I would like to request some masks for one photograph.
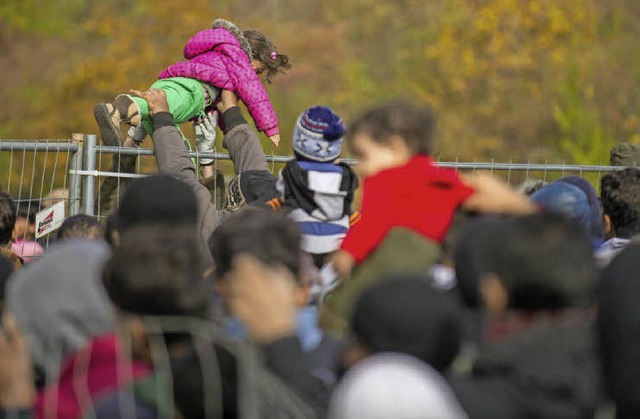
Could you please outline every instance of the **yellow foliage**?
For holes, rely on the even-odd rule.
[[[300,0],[238,1],[191,0],[187,7],[184,2],[139,0],[133,3],[117,0],[95,2],[73,0],[83,7],[74,28],[76,36],[58,35],[64,50],[45,70],[29,78],[13,77],[2,86],[22,116],[0,110],[0,137],[66,137],[72,132],[96,133],[91,110],[95,104],[132,88],[143,89],[152,83],[161,69],[181,59],[185,40],[220,16],[244,26],[260,29],[290,56],[294,69],[267,88],[280,120],[283,144],[278,152],[287,154],[293,122],[304,107],[322,103],[333,107],[348,121],[365,107],[398,96],[431,103],[438,114],[440,146],[443,158],[525,160],[532,150],[551,159],[597,159],[596,153],[611,142],[638,138],[637,101],[632,93],[640,80],[635,16],[624,11],[636,8],[637,0],[616,0],[612,3],[593,0],[329,0],[311,3]],[[10,16],[16,28],[35,27],[34,0],[25,0],[21,7],[0,7],[0,17]],[[31,60],[14,58],[29,53],[36,55],[55,39],[44,42],[21,33],[11,61],[23,65]],[[568,77],[575,72],[577,78],[567,90]],[[0,65],[0,70],[21,71]],[[24,119],[38,123],[23,124]]]

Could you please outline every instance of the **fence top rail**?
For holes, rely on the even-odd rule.
[[[79,147],[79,143],[66,139],[54,139],[32,140],[10,140],[0,139],[0,151],[51,151],[72,152],[76,152]]]
[[[586,165],[559,163],[539,163],[489,162],[437,161],[438,166],[463,170],[509,171],[522,172],[556,172],[579,173],[606,172],[623,169],[619,166],[597,165]],[[19,140],[10,139],[6,140],[0,139],[0,151],[57,151],[76,152],[79,147],[77,142],[67,139]],[[101,146],[93,147],[97,153],[150,156],[155,154],[153,149]],[[191,157],[205,157],[223,160],[230,160],[230,156],[226,153],[206,153],[190,152]],[[293,159],[293,155],[266,155],[267,161],[273,163],[285,163]],[[357,160],[346,158],[340,160],[348,164],[354,164]]]

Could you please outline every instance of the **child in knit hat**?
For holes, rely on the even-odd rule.
[[[294,160],[288,162],[280,174],[279,187],[282,197],[268,203],[274,209],[284,208],[290,211],[290,217],[298,223],[302,231],[302,249],[313,256],[316,266],[320,267],[324,265],[326,257],[338,249],[352,222],[356,221],[358,214],[352,211],[351,206],[357,184],[357,177],[349,166],[338,161],[342,143],[346,130],[342,119],[329,108],[322,106],[315,106],[305,110],[299,117],[294,128],[293,138]]]

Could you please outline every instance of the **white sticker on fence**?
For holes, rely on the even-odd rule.
[[[39,238],[52,232],[60,227],[65,218],[65,202],[62,201],[36,214],[35,223],[36,221],[36,238]]]

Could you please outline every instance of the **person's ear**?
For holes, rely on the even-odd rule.
[[[406,141],[397,135],[393,135],[389,137],[388,142],[389,146],[393,151],[394,155],[402,157],[403,159],[408,160],[412,157],[414,153],[407,144]]]
[[[607,214],[603,214],[603,225],[605,237],[606,239],[610,239],[614,237],[615,237],[615,229],[612,223],[610,218]]]
[[[111,231],[111,242],[112,246],[114,249],[120,247],[121,241],[121,236],[119,231],[114,229],[114,230]]]
[[[506,288],[496,274],[489,273],[484,275],[480,280],[479,286],[481,295],[483,299],[486,313],[491,316],[499,316],[505,313],[507,310],[509,303],[508,293]]]

